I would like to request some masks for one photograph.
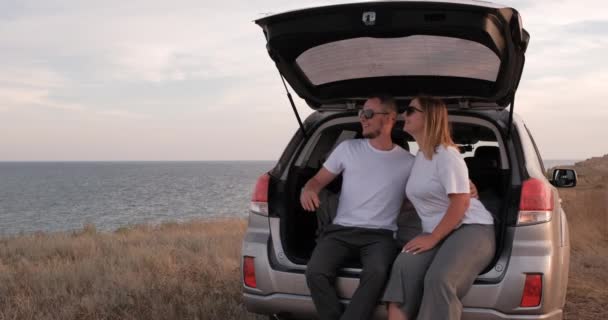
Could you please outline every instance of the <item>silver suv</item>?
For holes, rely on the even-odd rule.
[[[375,93],[388,93],[396,97],[401,107],[407,106],[410,99],[420,93],[442,97],[448,105],[453,137],[460,148],[469,170],[470,177],[478,187],[480,199],[495,217],[497,248],[494,259],[477,278],[473,286],[462,300],[464,306],[463,319],[562,319],[568,276],[570,250],[567,219],[562,209],[556,187],[575,187],[577,174],[572,170],[557,169],[547,178],[538,150],[530,133],[521,118],[514,113],[515,94],[522,72],[529,35],[522,27],[519,13],[514,9],[484,2],[451,2],[381,2],[338,5],[299,10],[266,17],[255,22],[263,28],[269,54],[284,79],[309,106],[316,110],[302,124],[288,92],[288,97],[300,126],[274,168],[259,178],[251,202],[248,227],[242,249],[242,275],[244,303],[249,311],[281,319],[316,318],[316,313],[305,278],[305,272],[318,232],[335,214],[342,179],[335,179],[323,192],[321,206],[315,215],[304,211],[299,202],[299,194],[305,182],[317,172],[334,147],[344,140],[361,138],[361,130],[357,113],[367,97]],[[357,287],[361,270],[357,259],[344,263],[335,284],[345,305]],[[396,242],[416,233],[419,227],[405,212],[400,216]],[[393,141],[415,153],[417,146],[411,137],[400,130],[394,130]],[[379,302],[374,318],[384,319],[387,313]],[[402,128],[401,118],[395,128]]]

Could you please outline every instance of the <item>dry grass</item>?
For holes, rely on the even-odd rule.
[[[165,224],[157,227],[141,226],[121,229],[113,233],[98,233],[91,225],[76,233],[39,234],[0,239],[0,319],[255,319],[246,313],[240,302],[239,260],[242,237],[246,227],[246,221],[236,219],[210,222],[193,222],[186,224]]]
[[[241,285],[239,279],[239,262],[241,243],[246,227],[244,219],[196,221],[184,224],[165,224],[157,227],[141,226],[120,229],[113,233],[98,233],[91,225],[76,233],[36,234],[0,239],[0,320],[9,319],[260,319],[246,313],[241,303]],[[572,252],[570,277],[565,319],[608,319],[605,305],[608,300],[608,204],[608,155],[602,159],[594,159],[575,165],[581,183],[576,189],[561,189],[560,193],[570,224]]]
[[[578,163],[573,167],[577,172],[580,184],[574,189],[560,189],[560,195],[563,201],[563,206],[569,221],[571,240],[571,261],[566,310],[566,319],[586,319],[601,320],[608,319],[608,312],[605,305],[608,300],[608,250],[608,155],[600,158],[594,158]]]

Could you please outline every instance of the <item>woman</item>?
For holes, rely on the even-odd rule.
[[[495,238],[492,216],[477,199],[470,199],[468,169],[450,135],[447,108],[441,100],[431,97],[421,96],[412,101],[406,111],[404,130],[414,137],[420,147],[406,187],[407,198],[411,201],[420,217],[422,225],[422,234],[405,244],[402,251],[395,261],[383,299],[388,302],[389,320],[416,319],[420,320],[453,319],[460,319],[462,310],[460,299],[470,288],[475,278],[491,262],[495,249]]]

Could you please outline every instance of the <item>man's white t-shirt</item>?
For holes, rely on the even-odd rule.
[[[449,194],[470,193],[468,169],[458,150],[454,147],[439,146],[431,161],[426,159],[422,151],[419,151],[415,158],[415,162],[406,187],[407,198],[412,202],[421,220],[423,232],[431,233],[443,218],[449,206]],[[478,199],[471,198],[469,207],[465,213],[462,224],[493,224],[493,219],[491,214]]]
[[[405,195],[404,190],[414,162],[414,156],[396,144],[391,150],[385,151],[374,148],[367,139],[355,139],[342,142],[335,149],[324,164],[325,168],[333,174],[343,173],[342,187],[336,216],[332,222],[343,226],[379,229],[397,230],[396,220]]]

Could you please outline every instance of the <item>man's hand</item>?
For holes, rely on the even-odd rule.
[[[300,199],[302,207],[307,211],[316,211],[319,207],[320,201],[318,195],[318,194],[313,191],[309,190],[303,190],[301,193]]]
[[[303,208],[307,211],[315,212],[319,208],[320,202],[318,195],[321,190],[322,189],[333,180],[335,179],[336,175],[332,173],[323,167],[319,171],[318,173],[305,184],[302,190],[300,197],[300,201]]]
[[[404,245],[402,252],[405,252],[415,254],[421,253],[429,250],[435,247],[440,240],[432,234],[423,234],[416,237]]]
[[[479,199],[478,191],[475,185],[472,180],[469,180],[470,184],[470,197],[472,198]]]

